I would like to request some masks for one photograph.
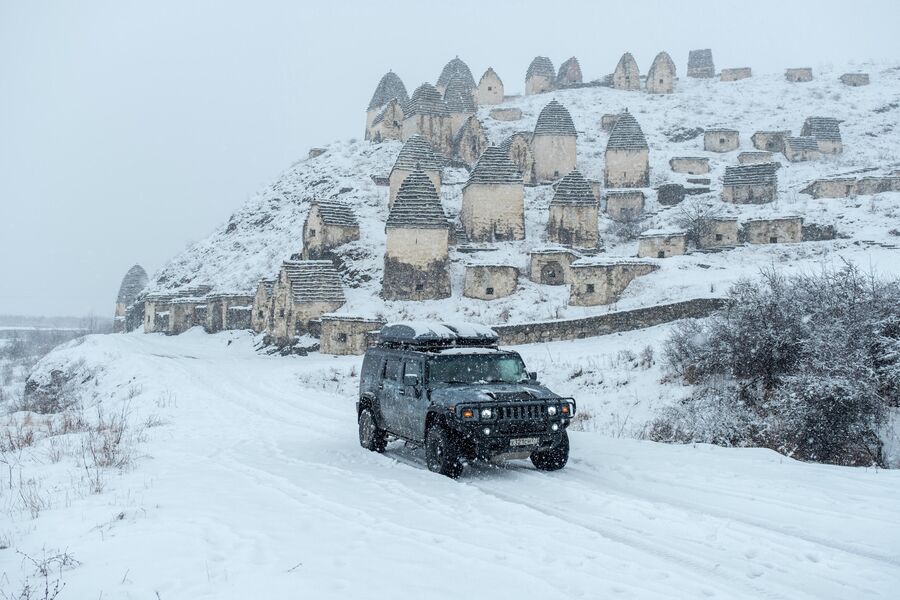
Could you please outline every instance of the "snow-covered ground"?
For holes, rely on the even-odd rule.
[[[694,598],[753,599],[894,598],[900,582],[900,472],[798,463],[767,450],[665,445],[615,436],[628,415],[628,399],[638,397],[663,404],[679,397],[678,385],[659,383],[660,372],[646,347],[658,352],[666,326],[594,339],[519,347],[527,362],[555,391],[576,394],[581,412],[595,415],[572,432],[572,457],[566,469],[548,475],[521,461],[503,467],[473,466],[456,482],[426,471],[420,451],[393,442],[384,456],[368,452],[358,446],[354,405],[360,357],[269,357],[254,350],[254,337],[241,331],[210,335],[195,329],[177,337],[135,334],[90,337],[49,354],[36,368],[40,378],[58,367],[79,372],[85,414],[128,412],[130,423],[146,425],[134,441],[136,454],[127,469],[104,469],[102,492],[94,493],[79,460],[78,434],[43,439],[16,453],[4,453],[11,475],[0,480],[0,542],[0,591],[14,591],[33,566],[14,550],[34,556],[66,551],[80,563],[56,573],[67,584],[59,598],[402,598]],[[35,494],[45,502],[36,515],[25,509],[22,500]],[[639,403],[629,421],[644,421],[654,407]]]
[[[815,270],[849,260],[888,275],[900,274],[895,247],[900,240],[900,192],[845,199],[814,199],[799,193],[813,179],[871,169],[866,175],[883,175],[900,168],[900,68],[895,64],[860,64],[817,67],[814,81],[800,84],[787,82],[782,73],[760,73],[736,83],[680,77],[671,96],[599,88],[585,88],[509,99],[505,106],[522,108],[522,120],[502,123],[488,117],[490,106],[478,110],[491,142],[498,143],[515,131],[532,131],[540,110],[554,97],[570,110],[578,132],[578,167],[589,177],[602,180],[603,154],[609,135],[600,128],[601,115],[629,109],[640,123],[650,146],[651,185],[685,181],[687,176],[672,173],[667,162],[674,156],[707,156],[710,160],[712,193],[705,198],[722,206],[723,213],[745,219],[769,216],[802,215],[808,224],[835,225],[841,240],[743,247],[716,254],[696,254],[657,261],[662,268],[632,283],[615,307],[571,307],[567,288],[537,285],[521,277],[517,293],[491,302],[462,298],[463,267],[467,261],[511,264],[525,270],[530,249],[545,245],[549,202],[554,192],[550,186],[526,188],[526,241],[503,243],[472,255],[451,251],[452,298],[425,302],[386,302],[380,298],[388,190],[373,183],[372,176],[387,176],[401,146],[399,142],[372,143],[355,139],[327,144],[323,155],[296,163],[267,188],[259,192],[206,239],[185,250],[153,277],[153,289],[169,289],[192,284],[209,284],[217,291],[252,291],[260,277],[273,277],[282,261],[302,249],[302,224],[313,198],[336,198],[351,205],[360,219],[362,240],[341,248],[348,302],[339,312],[399,319],[457,316],[492,324],[584,316],[616,308],[644,306],[695,297],[722,296],[733,281],[775,264],[788,271]],[[769,205],[735,206],[719,202],[721,176],[741,151],[754,150],[749,137],[758,130],[791,130],[796,136],[809,115],[841,118],[844,152],[811,162],[789,163],[779,154],[779,198]],[[740,150],[724,153],[704,152],[702,134],[687,141],[671,141],[688,128],[728,127],[740,130]],[[617,237],[615,224],[604,215],[600,224],[602,251],[610,256],[635,256],[638,242]],[[458,214],[467,173],[462,169],[446,169],[441,199],[448,215]],[[642,229],[672,228],[679,209],[658,206],[655,190],[648,189],[647,213]],[[872,85],[852,89],[838,82],[841,73],[858,70],[871,72]]]

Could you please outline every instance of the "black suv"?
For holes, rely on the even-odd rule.
[[[385,325],[379,333],[377,345],[367,350],[362,367],[357,408],[360,445],[370,450],[383,453],[389,436],[424,445],[429,470],[455,478],[461,474],[465,460],[494,460],[529,458],[538,469],[549,471],[564,468],[569,454],[569,442],[566,430],[575,412],[575,400],[560,397],[538,383],[535,373],[527,373],[522,359],[516,352],[498,349],[498,335],[489,328],[477,325],[408,322]]]

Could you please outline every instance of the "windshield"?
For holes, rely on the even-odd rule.
[[[463,384],[490,383],[519,383],[527,380],[527,375],[523,361],[517,355],[491,354],[474,354],[442,357],[434,359],[429,366],[429,378],[432,383]]]

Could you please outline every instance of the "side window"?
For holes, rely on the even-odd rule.
[[[395,358],[387,358],[384,364],[382,375],[384,380],[392,380],[397,381],[399,378],[401,364],[399,359]]]
[[[423,371],[422,363],[416,360],[407,360],[404,365],[404,377],[409,374],[413,374],[418,376],[420,382],[422,381]]]

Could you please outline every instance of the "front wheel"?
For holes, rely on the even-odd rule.
[[[553,471],[561,469],[566,465],[569,455],[569,439],[566,431],[564,429],[560,442],[554,447],[547,450],[540,451],[536,451],[531,454],[531,461],[537,469],[545,471]]]
[[[429,470],[455,479],[459,477],[463,470],[462,453],[458,442],[446,428],[440,425],[432,425],[426,432],[425,444],[426,462]]]
[[[371,408],[364,408],[360,413],[358,421],[359,427],[359,437],[360,445],[368,450],[381,453],[385,451],[387,440],[387,435],[385,431],[379,428],[373,414]]]

